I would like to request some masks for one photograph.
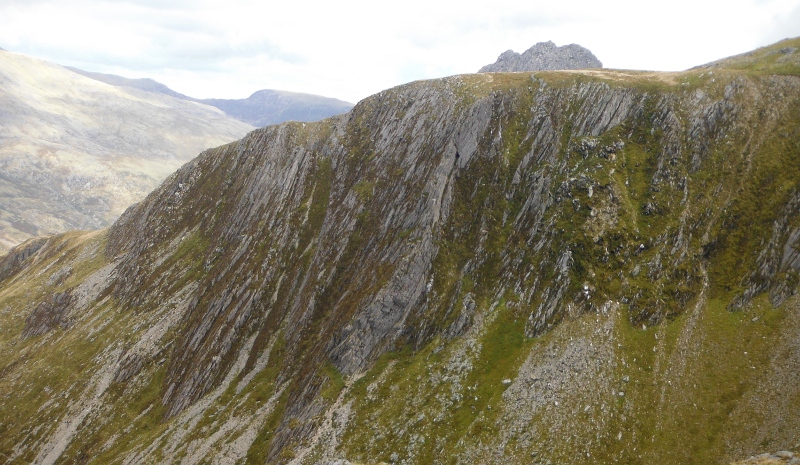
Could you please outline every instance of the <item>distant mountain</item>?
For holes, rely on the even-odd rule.
[[[591,51],[577,44],[572,44],[558,47],[551,41],[538,43],[521,54],[508,50],[500,55],[495,63],[484,66],[477,72],[481,73],[490,72],[516,72],[550,70],[584,69],[593,68],[602,68],[602,64]]]
[[[132,79],[116,75],[85,71],[77,68],[66,66],[66,68],[72,71],[95,80],[103,82],[110,85],[131,87],[150,92],[158,93],[185,100],[193,100],[192,98],[177,92],[171,89],[165,85],[149,78]]]
[[[246,99],[206,99],[197,101],[219,108],[230,116],[239,120],[258,127],[290,121],[312,122],[349,111],[353,107],[351,103],[336,99],[309,94],[265,89],[256,92]]]
[[[116,75],[85,71],[77,68],[66,67],[79,74],[111,85],[131,87],[150,92],[162,94],[181,99],[195,101],[221,109],[229,116],[254,126],[264,126],[289,121],[311,122],[347,112],[353,107],[352,103],[336,99],[310,94],[268,89],[258,91],[245,99],[196,99],[177,92],[163,84],[149,78],[133,79]]]
[[[254,128],[227,116],[219,110],[194,102],[126,87],[113,87],[82,76],[52,63],[3,50],[0,54],[0,251],[31,237],[74,229],[100,228],[108,225],[131,204],[140,200],[176,169],[206,148],[221,145],[241,137]]]

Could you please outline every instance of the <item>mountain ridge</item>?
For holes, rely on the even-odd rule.
[[[463,75],[402,85],[363,100],[351,112],[316,123],[290,123],[258,129],[237,142],[206,151],[176,172],[139,204],[130,207],[110,229],[92,233],[69,233],[13,251],[1,289],[0,389],[23,400],[0,398],[0,451],[15,460],[43,463],[66,462],[199,463],[204,460],[257,463],[451,462],[724,463],[766,450],[790,449],[800,429],[798,388],[800,305],[794,247],[799,235],[800,69],[783,75],[795,61],[770,63],[772,47],[745,70],[710,68],[667,74],[606,70]]]
[[[87,71],[75,67],[65,66],[65,68],[76,73],[97,81],[103,82],[110,85],[121,87],[130,87],[150,92],[158,93],[185,100],[196,100],[173,90],[167,86],[150,78],[128,78],[112,74]]]
[[[192,101],[219,108],[229,116],[251,125],[258,127],[290,121],[313,122],[348,111],[354,104],[342,100],[305,93],[266,89],[257,91],[244,99],[218,99],[214,98],[198,99],[181,94],[160,83],[149,78],[131,79],[115,75],[85,71],[77,68],[66,67],[74,72],[110,85],[131,87]]]
[[[264,89],[255,92],[245,99],[202,99],[197,101],[219,108],[231,116],[258,127],[290,121],[313,122],[347,112],[354,106],[350,103],[333,98],[304,93],[268,89]]]

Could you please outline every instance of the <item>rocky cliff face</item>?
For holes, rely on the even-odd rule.
[[[800,399],[796,239],[800,141],[800,60],[773,68],[768,48],[737,69],[721,67],[671,74],[601,71],[465,75],[405,85],[365,99],[349,113],[314,124],[292,123],[256,130],[237,142],[203,152],[105,231],[53,237],[29,252],[13,250],[0,294],[0,352],[4,364],[0,370],[0,449],[10,461],[45,463],[340,463],[539,462],[712,463],[791,447],[800,430]]]
[[[482,67],[478,72],[482,73],[489,72],[514,72],[581,69],[602,68],[602,64],[591,51],[577,44],[571,44],[558,47],[551,41],[537,43],[523,53],[517,53],[512,50],[508,50],[500,55],[496,62]]]

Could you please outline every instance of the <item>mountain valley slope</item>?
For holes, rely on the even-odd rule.
[[[242,136],[253,127],[230,118],[207,106],[146,92],[110,86],[78,75],[58,65],[10,52],[0,52],[0,190],[0,250],[6,250],[30,237],[75,229],[95,229],[109,225],[131,204],[141,199],[169,175],[203,149],[229,142]]]
[[[314,123],[287,123],[255,130],[239,141],[204,151],[103,231],[69,233],[27,241],[0,260],[0,451],[7,463],[459,463],[727,463],[763,452],[800,448],[800,245],[800,38],[679,74],[611,70],[463,75],[403,85],[364,99],[350,113]]]

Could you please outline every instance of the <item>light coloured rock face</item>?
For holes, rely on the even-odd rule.
[[[253,127],[227,117],[215,109],[199,104],[141,91],[110,86],[81,76],[60,66],[30,57],[3,51],[0,55],[0,249],[5,250],[31,236],[51,234],[72,229],[93,229],[107,226],[128,206],[142,198],[167,176],[202,150],[238,139]]]
[[[71,233],[24,245],[0,262],[0,386],[0,451],[13,462],[178,463],[440,463],[724,463],[766,450],[789,450],[800,433],[800,406],[798,261],[793,251],[800,222],[796,192],[800,175],[800,67],[777,73],[760,61],[758,70],[702,69],[674,75],[610,71],[476,74],[408,84],[365,99],[348,114],[313,124],[292,123],[255,130],[236,143],[208,150],[177,171],[143,201],[128,209],[110,229],[91,234]]]
[[[517,53],[512,50],[508,50],[500,55],[495,63],[484,66],[477,72],[514,72],[581,69],[602,68],[602,64],[591,51],[577,44],[571,44],[558,47],[551,41],[538,43],[522,53]]]

